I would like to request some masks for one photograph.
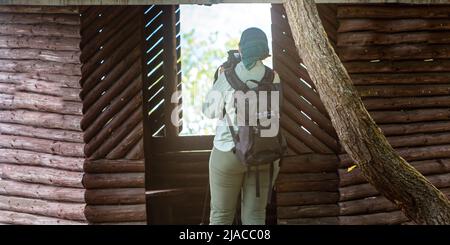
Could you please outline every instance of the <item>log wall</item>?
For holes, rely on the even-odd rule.
[[[318,95],[303,63],[298,55],[287,20],[285,11],[282,5],[272,5],[273,62],[275,71],[279,74],[283,86],[284,98],[282,109],[281,125],[288,142],[289,151],[282,163],[280,175],[277,180],[277,196],[276,200],[278,224],[338,224],[339,209],[338,176],[337,168],[338,158],[336,154],[340,149],[336,134],[329,117]],[[335,5],[318,5],[322,20],[331,41],[335,43],[337,26]]]
[[[448,195],[450,186],[450,72],[450,31],[449,24],[450,8],[443,6],[374,5],[343,5],[338,7],[337,12],[339,23],[337,38],[337,52],[347,69],[367,108],[394,148],[436,186]],[[340,224],[399,224],[408,222],[407,218],[390,202],[369,185],[358,169],[348,172],[347,168],[353,164],[346,154],[340,156],[339,182],[340,198]]]
[[[80,123],[81,128],[84,132],[83,139],[85,143],[84,152],[85,156],[83,184],[86,189],[86,217],[91,224],[107,224],[130,223],[137,224],[146,223],[146,210],[145,201],[144,178],[143,122],[142,103],[142,65],[141,18],[143,6],[91,6],[81,8],[81,56],[82,68],[81,91],[83,118]]]
[[[84,151],[83,133],[80,124],[82,117],[82,104],[79,95],[81,88],[79,82],[82,74],[79,49],[80,37],[80,21],[78,8],[70,7],[27,7],[19,8],[4,6],[0,10],[0,223],[13,224],[84,224],[88,222],[85,213],[85,190],[82,183],[83,175]]]

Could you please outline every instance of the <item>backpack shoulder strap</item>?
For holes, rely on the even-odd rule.
[[[235,71],[235,67],[237,67],[235,65],[224,70],[225,74],[225,75],[228,82],[233,89],[237,91],[241,91],[245,93],[249,91],[249,87],[242,81],[240,80]]]
[[[261,81],[261,82],[266,83],[273,83],[274,81],[274,76],[275,78],[274,71],[272,69],[266,66],[265,67],[265,72],[263,77]]]

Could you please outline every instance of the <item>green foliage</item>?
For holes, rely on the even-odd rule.
[[[190,31],[182,34],[181,60],[182,74],[183,115],[183,128],[182,135],[201,135],[214,134],[214,129],[215,121],[207,119],[201,112],[202,104],[208,90],[212,87],[215,71],[227,58],[227,51],[231,49],[237,49],[239,40],[230,38],[225,42],[225,46],[218,45],[218,32],[212,33],[204,39],[200,39],[196,33],[194,28]]]

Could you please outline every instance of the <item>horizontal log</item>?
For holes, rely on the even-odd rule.
[[[366,184],[362,184],[343,187],[339,188],[340,196],[340,201],[345,201],[359,199],[367,197],[380,195],[374,187],[367,183]],[[425,176],[435,187],[440,188],[446,188],[450,187],[450,173],[443,173],[445,174],[440,174]]]
[[[40,25],[50,23],[56,24],[71,25],[80,25],[80,19],[79,15],[73,14],[49,14],[37,13],[33,14],[29,13],[24,14],[22,13],[2,13],[0,17],[0,24],[35,24]]]
[[[110,174],[85,174],[83,178],[83,184],[85,188],[90,189],[123,188],[144,188],[145,178],[144,173],[112,173]]]
[[[18,212],[34,214],[64,219],[73,220],[85,221],[86,219],[84,213],[86,204],[68,203],[54,202],[50,201],[8,196],[0,195],[0,209],[3,210]]]
[[[397,32],[418,31],[445,31],[450,30],[450,20],[446,19],[424,19],[394,19],[390,20],[358,19],[340,19],[339,22],[340,24],[338,30],[339,33],[345,32],[368,31],[384,32],[393,33]]]
[[[343,202],[339,202],[340,215],[351,215],[376,213],[385,212],[389,212],[400,209],[396,205],[387,199],[383,196],[377,196],[375,197],[369,197],[362,199],[355,200]]]
[[[90,205],[86,206],[86,212],[85,210],[87,220],[91,223],[102,222],[118,222],[141,221],[146,221],[146,206],[143,204],[139,204],[137,205]]]
[[[45,36],[68,37],[80,37],[79,26],[69,25],[50,24],[40,25],[35,25],[13,24],[2,24],[0,27],[0,35],[12,35],[35,36]]]
[[[450,109],[414,109],[416,110],[392,111],[374,111],[370,112],[372,117],[378,124],[389,123],[403,123],[416,122],[427,121],[450,120]]]
[[[337,8],[337,18],[359,18],[388,19],[397,19],[420,18],[447,18],[450,11],[450,7],[444,5],[440,6],[432,5],[428,5],[425,7],[421,6],[403,5],[373,5],[369,6],[365,5],[342,5]]]
[[[395,212],[380,213],[363,215],[347,216],[339,216],[339,224],[342,225],[385,225],[400,224],[409,220],[401,211],[393,211]]]
[[[104,159],[94,160],[86,159],[84,165],[84,171],[88,173],[115,173],[138,172],[145,172],[144,160],[110,160]]]
[[[403,73],[383,74],[376,73],[372,74],[352,74],[351,77],[353,84],[358,85],[366,85],[389,84],[409,84],[407,85],[416,84],[448,84],[450,80],[450,73],[419,73],[415,74],[407,73]]]
[[[391,61],[369,62],[357,61],[343,62],[346,68],[349,73],[396,73],[400,72],[401,73],[410,72],[414,73],[425,72],[446,72],[450,71],[450,60],[443,60],[421,61],[411,61]]]
[[[20,165],[31,165],[58,169],[75,171],[82,172],[83,170],[83,166],[84,158],[78,158],[61,156],[49,154],[42,153],[38,153],[31,151],[20,150],[10,149],[0,149],[0,163],[8,163]]]
[[[24,109],[36,111],[57,113],[69,115],[82,115],[82,104],[79,102],[67,101],[63,101],[62,98],[46,95],[30,93],[16,92],[12,98],[12,104],[8,107],[11,109]]]
[[[339,223],[338,217],[315,217],[313,218],[307,218],[287,219],[278,219],[277,224],[284,225],[338,225]]]
[[[86,190],[86,203],[89,204],[101,205],[114,204],[120,205],[127,204],[143,204],[146,202],[145,189],[143,188],[121,188],[119,189],[96,189]]]
[[[79,44],[81,40],[80,38],[55,37],[35,36],[18,36],[4,35],[0,35],[0,48],[5,48],[9,49],[18,48],[25,48],[45,50],[62,51],[70,51],[79,52]],[[77,58],[77,64],[79,59]]]
[[[65,130],[53,129],[37,128],[39,127],[28,126],[17,124],[4,123],[0,123],[0,132],[1,134],[22,136],[59,141],[72,142],[79,143],[83,143],[82,132]]]
[[[147,222],[146,221],[142,221],[140,222],[108,222],[96,223],[93,224],[97,225],[121,225],[119,226],[128,225],[126,226],[131,225],[147,225]]]
[[[402,97],[423,96],[446,95],[450,95],[450,85],[445,84],[439,85],[432,85],[429,84],[425,85],[380,85],[372,86],[368,85],[364,86],[357,86],[357,89],[361,97]]]
[[[450,173],[450,159],[439,159],[435,160],[431,160],[417,161],[408,162],[415,168],[424,175],[429,175],[446,173]],[[339,173],[340,185],[341,187],[364,183],[368,183],[358,167],[350,172],[347,171],[347,169],[339,169]]]
[[[388,140],[390,144],[394,147],[416,146],[435,145],[450,144],[450,132],[442,132],[444,133],[423,134],[419,134],[400,136],[392,136],[388,137]]]
[[[315,205],[299,206],[281,207],[277,207],[277,217],[280,219],[287,219],[315,217],[320,217],[339,216],[339,206],[335,204],[329,204],[327,205]]]
[[[443,107],[447,108],[450,107],[450,96],[435,96],[431,97],[414,97],[392,98],[367,98],[363,99],[364,104],[367,110],[394,110],[422,108],[438,108]]]
[[[64,115],[53,113],[49,113],[37,112],[22,110],[17,110],[13,111],[0,111],[0,122],[21,124],[45,128],[63,129],[75,131],[81,131],[80,124],[81,116],[68,115]]]
[[[337,192],[338,188],[338,180],[318,181],[303,182],[294,180],[295,181],[280,183],[276,183],[276,187],[277,193],[288,192]]]
[[[388,212],[400,209],[396,205],[387,199],[383,196],[373,196],[375,197],[370,197],[362,199],[355,200],[343,202],[339,202],[340,215],[345,215],[366,214],[371,213]],[[440,190],[448,197],[450,196],[450,188],[445,188]]]
[[[339,33],[337,40],[337,45],[341,47],[345,46],[382,45],[387,45],[407,43],[441,44],[450,43],[450,37],[447,32],[426,32],[415,32],[393,33],[362,32],[357,32]]]
[[[58,51],[35,49],[22,49],[24,48],[18,49],[10,48],[6,49],[4,48],[0,48],[0,59],[19,60],[33,60],[50,61],[62,63],[80,64],[79,55],[80,57],[80,52],[68,51]]]
[[[400,148],[396,149],[397,153],[405,159],[405,160],[410,161],[433,159],[446,158],[450,157],[450,145],[440,145],[436,146],[411,147]],[[339,164],[339,168],[347,168],[354,165],[352,159],[346,154],[344,154],[339,156],[341,160]]]
[[[19,90],[26,90],[27,87],[30,87],[30,91],[35,91],[39,87],[43,87],[49,83],[54,83],[54,85],[49,85],[48,89],[41,93],[53,95],[60,96],[63,90],[58,90],[56,94],[53,94],[57,88],[70,88],[81,89],[79,81],[81,76],[71,76],[54,74],[42,73],[38,74],[22,73],[18,73],[0,72],[0,83],[12,83],[20,85],[29,85],[27,86],[19,86]],[[31,88],[34,86],[33,90]]]
[[[156,173],[152,172],[150,176],[150,181],[147,181],[147,186],[152,186],[155,188],[170,188],[170,187],[183,185],[185,183],[189,183],[190,186],[195,187],[203,187],[207,185],[208,181],[208,174],[206,171],[202,173],[194,173],[190,172],[187,174],[186,172],[181,174],[177,173],[176,174],[168,173]]]
[[[336,170],[338,161],[339,161],[335,154],[306,154],[302,155],[283,158],[280,171],[282,173],[298,173],[329,172],[333,172]]]
[[[83,225],[88,223],[81,221],[76,221],[68,220],[57,218],[48,217],[37,215],[22,213],[8,211],[0,210],[0,222],[5,223],[19,225]]]
[[[73,76],[81,76],[81,70],[79,64],[73,64],[54,62],[50,61],[30,60],[10,60],[0,59],[0,71],[4,72],[31,73],[37,74],[38,73],[42,73],[57,74]]]
[[[280,173],[278,176],[277,181],[280,184],[284,183],[299,182],[314,182],[338,180],[338,176],[337,173],[299,173],[293,174],[289,173],[289,174],[284,173]]]
[[[21,81],[15,85],[16,90],[22,92],[29,92],[37,94],[50,95],[55,97],[59,97],[61,100],[81,102],[81,100],[79,96],[80,90],[79,88],[74,88],[66,87],[62,84],[52,82],[48,82],[33,80],[24,80],[26,81]]]
[[[83,173],[70,171],[52,169],[48,168],[41,167],[27,166],[20,166],[0,163],[0,178],[13,180],[21,182],[33,183],[37,183],[55,186],[80,188],[83,187],[82,182]]]
[[[379,125],[385,135],[389,136],[390,135],[402,135],[418,133],[424,133],[441,132],[450,131],[450,121],[440,121],[436,122],[424,122],[404,124],[389,124]]]
[[[289,193],[277,193],[277,206],[293,206],[302,205],[323,204],[332,204],[337,203],[339,197],[339,193],[335,192],[293,192]]]
[[[84,153],[83,150],[84,144],[78,143],[64,142],[49,140],[32,138],[32,137],[15,136],[5,135],[0,135],[0,147],[4,148],[25,150],[34,151],[42,153],[46,153],[72,157],[84,157]]]
[[[16,5],[0,5],[0,13],[29,13],[50,14],[78,14],[79,10],[78,6],[63,6],[65,7],[57,6],[38,6],[28,5],[24,6]]]
[[[353,46],[341,47],[337,49],[337,52],[342,61],[371,60],[408,60],[415,59],[413,60],[426,59],[446,59],[450,58],[450,47],[447,45],[414,44],[401,44],[403,45],[381,46]]]
[[[0,180],[0,195],[13,196],[24,197],[29,198],[55,201],[66,202],[81,203],[85,203],[85,189],[80,188],[76,188],[58,187],[47,185],[26,183],[8,180]]]

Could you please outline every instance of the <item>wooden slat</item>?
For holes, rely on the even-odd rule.
[[[87,156],[91,156],[95,151],[95,150],[99,148],[106,139],[111,136],[116,129],[129,117],[129,113],[135,110],[141,105],[142,101],[142,96],[138,93],[113,117],[108,123],[108,127],[103,127],[94,137],[90,139],[86,137],[86,140],[89,140],[84,149]]]
[[[450,119],[450,109],[415,109],[417,110],[393,111],[374,111],[370,112],[370,113],[374,120],[378,123],[404,123],[426,121],[433,121],[446,120]]]
[[[70,37],[75,38],[80,37],[79,28],[78,26],[68,25],[49,24],[45,25],[35,25],[13,24],[2,24],[0,27],[0,35],[11,35],[34,36],[40,36],[63,37]]]
[[[144,160],[108,160],[104,159],[96,160],[90,160],[86,159],[84,166],[84,170],[88,173],[115,173],[138,172],[144,172]]]
[[[8,211],[0,210],[0,222],[4,223],[20,225],[78,225],[87,224],[86,222],[78,221],[72,221],[63,219],[48,217],[37,215],[22,213]]]
[[[430,62],[422,61],[395,61],[391,62],[387,61],[383,62],[360,62],[356,61],[350,62],[344,62],[345,67],[349,73],[386,73],[409,72],[417,73],[420,72],[445,72],[450,71],[450,60],[435,60]]]
[[[28,183],[21,182],[9,180],[0,180],[0,195],[12,196],[25,197],[29,198],[46,200],[66,202],[79,203],[85,203],[85,189],[81,188],[76,188],[60,187],[47,185]]]
[[[0,5],[0,12],[3,13],[24,13],[55,14],[78,14],[79,10],[77,6],[66,6],[62,7],[54,6],[36,6],[30,5],[26,6],[14,5],[11,6],[7,5]]]
[[[339,216],[339,207],[335,204],[325,204],[323,205],[310,205],[302,206],[280,207],[277,208],[277,218],[282,219],[308,218],[309,217],[314,218],[320,217]]]
[[[388,84],[446,84],[450,83],[450,73],[418,73],[414,74],[408,73],[401,73],[385,74],[376,73],[372,74],[351,74],[352,82],[356,85],[365,85]]]
[[[409,162],[411,165],[424,175],[430,175],[444,173],[450,173],[450,159],[432,159],[434,160],[415,161]],[[345,169],[339,169],[339,173],[340,185],[341,187],[363,183],[367,183],[367,181],[358,168],[349,172]]]
[[[145,198],[145,188],[119,188],[117,189],[96,189],[86,190],[86,203],[89,205],[114,205],[135,204],[144,204],[146,199]]]
[[[48,168],[29,166],[20,166],[0,163],[0,177],[3,179],[8,179],[23,182],[33,183],[37,183],[55,186],[67,187],[71,187],[78,188],[83,187],[82,183],[82,179],[83,173],[70,171],[52,169]]]
[[[38,153],[46,153],[64,156],[75,157],[84,157],[83,148],[84,144],[67,142],[62,142],[50,140],[32,138],[32,137],[17,136],[5,135],[0,135],[0,148],[6,148],[13,149],[34,151]]]
[[[340,26],[339,24],[338,32],[366,31],[387,32],[391,33],[395,32],[418,31],[437,31],[450,30],[450,20],[446,19],[441,19],[437,20],[433,19],[410,19],[388,20],[359,19],[340,19]]]
[[[38,153],[31,151],[12,149],[0,149],[0,162],[4,163],[8,163],[20,165],[29,165],[45,167],[67,170],[76,171],[82,171],[84,158],[78,158],[41,153]]]
[[[392,98],[372,98],[363,100],[366,109],[371,110],[395,110],[419,108],[450,108],[450,96],[434,96],[432,97],[414,97]]]
[[[69,76],[73,75],[78,76],[76,75],[81,75],[80,69],[80,65],[76,64],[70,64],[48,61],[43,61],[35,60],[31,61],[27,60],[14,60],[16,61],[2,59],[0,62],[0,71],[4,72],[31,73],[45,73],[54,74],[69,75]]]
[[[80,127],[80,123],[81,117],[78,116],[64,115],[53,113],[48,113],[36,112],[21,110],[16,110],[14,111],[0,111],[0,122],[11,123],[23,124],[33,126],[48,128],[64,129],[76,131],[81,131]]]
[[[86,208],[86,216],[89,222],[111,222],[146,221],[146,207],[142,204],[137,205],[119,205],[121,206],[113,205],[88,205]]]
[[[83,177],[83,184],[85,188],[90,189],[96,189],[119,188],[140,188],[144,187],[144,173],[109,173],[107,174],[85,174]]]
[[[141,114],[140,117],[141,120],[139,122],[131,132],[129,132],[127,136],[113,149],[110,152],[106,157],[108,159],[115,159],[124,158],[129,151],[137,144],[139,143],[143,136],[142,112],[140,111]]]
[[[54,202],[50,201],[8,196],[0,195],[0,210],[6,210],[10,211],[28,213],[63,219],[85,221],[86,219],[84,214],[85,208],[85,204],[69,203]]]
[[[332,172],[336,170],[337,166],[338,159],[336,155],[332,154],[304,154],[304,155],[289,157],[284,157],[282,165],[280,171],[282,173],[299,173],[320,172]]]
[[[417,123],[399,124],[389,124],[379,125],[385,135],[401,135],[419,133],[426,133],[441,132],[450,131],[450,121],[437,121],[435,122],[421,122]]]
[[[341,47],[337,49],[337,53],[342,61],[363,60],[407,60],[411,59],[415,60],[424,59],[446,59],[450,58],[450,47],[447,45],[438,45],[416,44],[401,44],[403,45],[380,46],[357,46]]]
[[[448,14],[450,11],[450,7],[446,6],[428,5],[425,7],[421,6],[403,5],[396,6],[396,5],[352,5],[343,5],[339,7],[337,13],[338,18],[376,18],[385,19],[383,18],[391,19],[400,18],[398,19],[417,18],[448,18]]]
[[[357,88],[358,92],[361,97],[404,97],[423,96],[450,95],[450,84],[434,85],[427,84],[429,85],[382,85],[370,86],[372,85],[358,86]]]
[[[433,159],[446,158],[450,157],[450,145],[438,145],[436,146],[432,146],[410,147],[399,148],[395,150],[406,160],[409,161],[422,160]],[[346,168],[354,165],[353,162],[349,156],[345,154],[340,155],[340,159],[339,168]]]
[[[54,129],[48,129],[22,125],[20,124],[0,123],[0,133],[8,135],[14,135],[31,137],[44,139],[48,139],[52,140],[69,142],[82,143],[83,141],[82,137],[82,133],[77,131],[62,130]]]
[[[335,192],[293,192],[289,193],[277,193],[277,205],[282,206],[307,205],[314,204],[332,204],[336,203],[339,198],[339,193]]]
[[[372,196],[376,196],[379,195],[378,191],[371,185],[367,183],[362,184],[354,185],[339,188],[340,197],[340,201],[354,200]],[[441,174],[433,175],[426,176],[429,181],[437,188],[446,188],[450,187],[450,173],[445,173]]]
[[[414,43],[437,44],[445,44],[450,43],[450,37],[448,32],[415,32],[393,33],[360,32],[350,32],[348,33],[342,33],[338,35],[337,45],[340,46],[367,45],[385,45],[407,43]]]
[[[0,48],[0,59],[21,60],[32,60],[51,61],[63,63],[78,64],[80,63],[79,58],[81,52],[67,51],[59,51],[35,49],[28,49]]]
[[[401,211],[396,211],[392,212],[386,213],[371,214],[355,216],[340,216],[339,219],[339,224],[342,225],[378,225],[395,224],[399,224],[405,222],[409,220]]]

